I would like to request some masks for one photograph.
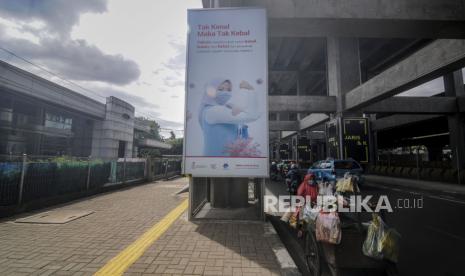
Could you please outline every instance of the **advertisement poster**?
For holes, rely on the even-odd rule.
[[[268,100],[267,37],[266,14],[264,9],[253,8],[249,9],[205,9],[188,11],[188,49],[187,56],[185,128],[184,147],[184,173],[200,177],[268,177]]]

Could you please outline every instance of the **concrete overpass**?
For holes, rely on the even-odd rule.
[[[90,156],[104,158],[131,157],[137,155],[137,149],[134,143],[134,131],[149,133],[150,129],[135,118],[135,108],[128,103],[115,97],[108,97],[104,103],[95,100],[2,61],[0,61],[0,117],[1,141],[0,154],[20,154],[24,153],[36,155],[57,155]],[[137,142],[138,147],[163,148],[169,148],[169,145],[153,139],[144,138]]]
[[[346,116],[368,116],[372,123],[372,135],[381,130],[443,116],[448,118],[451,145],[461,158],[460,166],[465,166],[465,153],[462,117],[464,92],[461,70],[465,65],[465,0],[406,1],[402,0],[388,1],[351,0],[340,2],[317,0],[313,1],[241,0],[204,0],[203,8],[226,7],[263,7],[267,10],[269,26],[269,93],[270,131],[279,133],[269,136],[275,139],[271,143],[289,142],[298,135],[306,135],[314,129],[331,119]],[[433,97],[396,97],[400,93],[439,77],[444,77],[445,92]],[[377,146],[373,146],[373,161]]]

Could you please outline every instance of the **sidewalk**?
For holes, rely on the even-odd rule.
[[[169,181],[161,181],[82,199],[64,205],[14,217],[0,222],[0,275],[92,275],[113,260],[118,255],[146,235],[155,226],[164,221],[171,210],[178,208],[187,197],[187,193],[176,195],[177,191],[185,186],[187,180],[182,178]],[[158,238],[152,243],[147,245],[148,249],[135,258],[135,262],[130,264],[124,275],[285,275],[294,274],[296,269],[275,231],[269,223],[257,222],[250,223],[200,222],[192,223],[187,221],[185,212]],[[63,224],[44,224],[18,223],[14,220],[49,211],[75,211],[73,210],[94,212],[89,215]],[[135,250],[128,253],[135,254]]]

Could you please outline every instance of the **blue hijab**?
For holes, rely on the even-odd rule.
[[[224,79],[215,79],[205,86],[206,91],[202,100],[199,112],[199,120],[203,133],[204,147],[203,152],[204,156],[216,157],[219,156],[229,156],[228,148],[227,146],[236,140],[238,133],[238,124],[222,123],[218,123],[210,124],[205,121],[205,110],[214,106],[227,106],[227,102],[231,98],[232,92],[228,91],[222,91],[218,89],[220,85],[229,80],[222,78]],[[212,97],[208,95],[208,90],[212,89],[212,88],[216,90],[216,95]]]
[[[225,105],[226,103],[231,97],[232,96],[231,91],[220,91],[219,92],[218,87],[225,82],[230,80],[222,78],[215,78],[210,82],[206,84],[205,88],[205,92],[201,101],[201,104],[199,110],[199,114],[198,119],[201,126],[203,127],[203,119],[202,121],[204,111],[207,107],[221,105]],[[213,87],[216,91],[216,96],[214,97],[209,96],[207,93],[209,87]]]

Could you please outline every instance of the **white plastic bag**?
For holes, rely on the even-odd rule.
[[[306,223],[310,225],[314,228],[315,226],[316,220],[319,214],[319,208],[313,208],[308,204],[307,204],[304,206],[302,218]]]
[[[291,216],[292,216],[292,212],[286,212],[286,214],[285,212],[281,218],[281,222],[282,221],[286,223],[288,223]]]
[[[339,244],[341,240],[341,229],[339,215],[335,212],[323,213],[323,212],[318,215],[316,222],[316,235],[317,241],[320,241],[332,244]]]

